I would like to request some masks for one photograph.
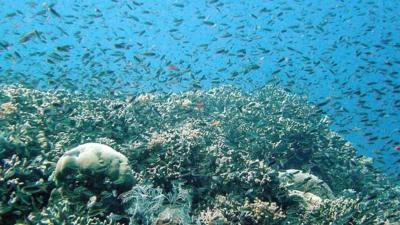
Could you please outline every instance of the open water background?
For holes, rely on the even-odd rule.
[[[198,1],[37,1],[12,1],[0,0],[0,84],[22,84],[28,87],[44,90],[67,89],[73,92],[95,93],[99,95],[120,92],[127,95],[133,95],[144,92],[177,92],[196,89],[208,89],[212,87],[231,84],[249,92],[266,84],[274,84],[308,99],[310,103],[317,104],[332,118],[332,128],[354,144],[360,154],[376,158],[376,166],[389,173],[398,174],[400,156],[396,146],[400,146],[400,40],[399,1],[370,0],[366,1],[226,1],[220,0]]]

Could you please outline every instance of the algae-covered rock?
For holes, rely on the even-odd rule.
[[[322,198],[312,193],[308,192],[304,192],[296,190],[290,190],[289,192],[289,196],[294,199],[304,208],[309,211],[312,211],[318,209],[322,203]]]
[[[173,225],[188,224],[190,219],[191,218],[187,215],[185,213],[181,208],[167,207],[160,213],[156,219],[155,224],[158,225]]]
[[[128,159],[122,154],[106,145],[95,143],[86,143],[79,146],[68,151],[58,160],[55,172],[55,177],[58,184],[69,184],[79,182],[83,184],[90,185],[94,182],[107,181],[111,181],[108,183],[122,191],[129,190],[132,186],[134,182],[132,171],[128,163]]]
[[[279,179],[284,186],[292,190],[297,190],[303,192],[308,192],[320,197],[327,198],[333,198],[334,196],[332,191],[328,185],[322,180],[316,176],[308,173],[305,173],[299,170],[294,169],[290,169],[283,172],[279,172]]]

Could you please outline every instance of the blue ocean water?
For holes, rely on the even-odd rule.
[[[225,1],[219,0],[193,1],[70,1],[0,1],[0,83],[5,84],[20,84],[40,90],[65,89],[75,92],[113,93],[118,92],[129,95],[145,92],[177,92],[196,89],[207,89],[223,85],[234,85],[248,92],[271,83],[308,99],[310,103],[319,105],[332,119],[332,128],[354,144],[359,153],[376,158],[376,166],[386,172],[398,174],[399,168],[400,151],[395,148],[400,145],[400,76],[400,42],[399,1],[381,1],[377,0],[361,1]]]

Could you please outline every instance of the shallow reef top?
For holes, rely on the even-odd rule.
[[[400,220],[399,200],[400,188],[373,168],[371,159],[357,155],[351,144],[329,129],[329,119],[316,107],[308,104],[305,100],[272,86],[267,86],[250,94],[241,92],[233,87],[222,87],[205,91],[195,91],[176,94],[143,94],[136,96],[114,96],[100,98],[60,91],[54,92],[43,92],[16,86],[3,86],[0,90],[0,182],[0,224],[24,223],[45,224],[255,224],[375,224],[390,224]],[[56,162],[67,151],[87,142],[106,144],[126,156],[133,173],[136,183],[131,190],[117,196],[112,190],[94,193],[83,184],[76,186],[72,192],[64,192],[56,185],[54,174]]]

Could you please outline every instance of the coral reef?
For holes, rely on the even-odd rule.
[[[203,92],[197,91],[178,94],[144,94],[134,98],[122,96],[99,97],[60,91],[41,92],[17,86],[3,86],[0,90],[0,124],[2,128],[0,136],[0,224],[28,223],[32,224],[258,224],[392,224],[400,220],[399,202],[400,190],[389,178],[375,170],[369,158],[357,156],[352,145],[330,129],[328,118],[315,107],[308,105],[305,100],[272,86],[267,86],[251,94],[245,93],[230,87],[222,87]],[[81,144],[91,142],[105,144],[125,155],[133,172],[136,184],[129,190],[121,194],[110,189],[93,192],[89,186],[77,185],[70,191],[61,190],[56,184],[56,162],[69,150]]]

